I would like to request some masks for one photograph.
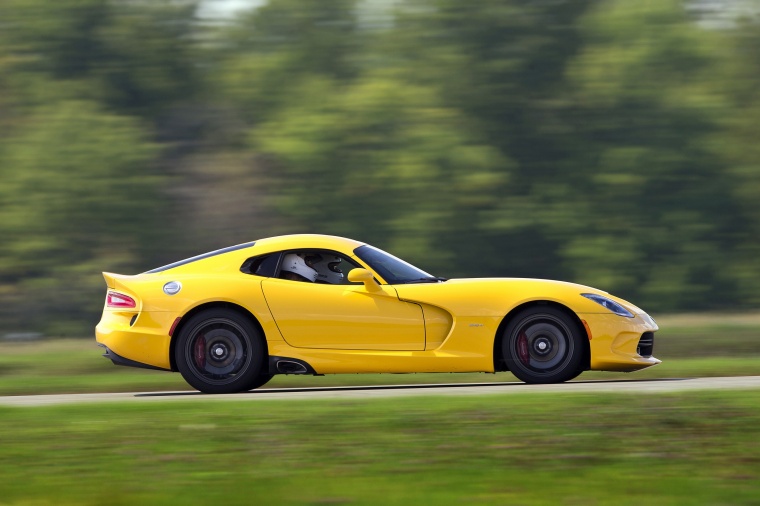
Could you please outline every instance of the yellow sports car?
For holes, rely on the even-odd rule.
[[[228,393],[260,388],[276,374],[397,373],[440,372],[486,372],[509,371],[527,383],[552,383],[570,380],[585,370],[635,371],[661,362],[652,356],[656,323],[645,312],[625,301],[596,289],[571,283],[536,279],[445,279],[431,275],[375,247],[347,238],[321,235],[290,235],[263,239],[200,255],[132,276],[103,273],[108,288],[102,318],[96,328],[97,342],[115,364],[180,372],[189,385],[206,393]]]

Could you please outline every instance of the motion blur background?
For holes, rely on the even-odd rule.
[[[592,285],[636,302],[652,313],[748,310],[760,306],[760,39],[760,4],[751,1],[595,0],[296,0],[189,2],[182,0],[0,0],[0,333],[35,332],[50,336],[91,336],[106,294],[100,271],[134,274],[191,255],[266,236],[297,232],[335,233],[372,243],[440,276],[550,277]]]

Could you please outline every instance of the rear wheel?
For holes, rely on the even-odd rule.
[[[230,393],[244,391],[263,385],[267,380],[260,383],[263,365],[265,361],[265,348],[262,335],[250,319],[231,309],[217,308],[201,312],[191,318],[183,327],[180,333],[175,351],[177,367],[188,384],[205,393]]]
[[[506,327],[502,341],[502,350],[504,359],[510,371],[519,379],[527,383],[559,383],[575,378],[582,370],[581,363],[583,356],[583,344],[581,340],[582,335],[577,323],[561,310],[551,307],[533,307],[524,310],[516,315]]]
[[[260,387],[264,385],[270,381],[275,375],[269,374],[261,374],[255,378],[252,383],[247,386],[246,390],[252,390]]]

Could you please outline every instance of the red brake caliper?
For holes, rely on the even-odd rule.
[[[199,368],[204,369],[206,361],[205,352],[206,345],[205,336],[202,335],[196,340],[194,352],[195,356],[195,360],[196,364]]]
[[[522,363],[527,366],[529,365],[530,359],[528,348],[528,343],[527,336],[522,331],[518,337],[517,344],[517,349],[519,358]]]

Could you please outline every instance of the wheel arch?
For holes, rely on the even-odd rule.
[[[231,302],[219,301],[207,302],[193,308],[183,315],[180,320],[171,336],[169,351],[169,357],[171,370],[175,372],[179,370],[176,363],[175,350],[177,339],[186,323],[195,315],[201,312],[209,309],[222,308],[231,309],[239,313],[249,319],[261,333],[265,350],[268,356],[268,345],[266,339],[266,335],[260,323],[254,314],[244,307]]]
[[[561,311],[573,320],[577,325],[581,332],[583,344],[583,357],[581,362],[582,370],[588,370],[590,367],[590,361],[591,355],[588,331],[586,326],[574,311],[562,304],[554,301],[544,300],[535,300],[526,302],[515,307],[502,319],[497,329],[494,341],[493,354],[494,372],[508,371],[509,369],[502,355],[502,344],[505,329],[518,313],[528,308],[535,307],[552,307]]]

